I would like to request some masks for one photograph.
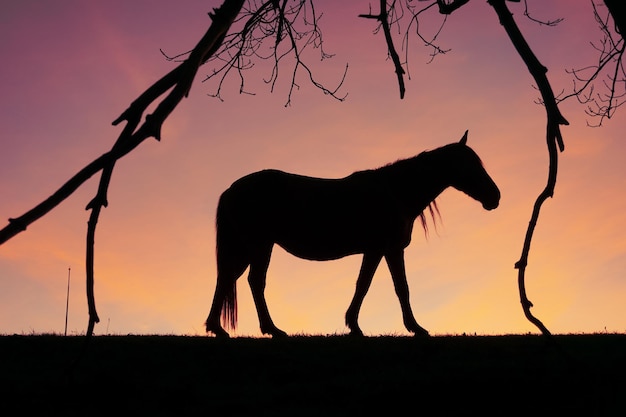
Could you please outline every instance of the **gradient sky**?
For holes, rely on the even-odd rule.
[[[458,191],[448,189],[438,200],[442,220],[426,239],[418,227],[405,256],[412,304],[417,321],[433,334],[498,334],[537,332],[523,316],[517,292],[517,271],[512,267],[519,257],[532,206],[546,179],[545,115],[531,78],[486,0],[474,0],[450,16],[438,42],[453,51],[428,64],[429,50],[413,37],[410,49],[410,73],[405,100],[400,100],[396,80],[382,35],[374,35],[375,22],[357,17],[370,9],[367,1],[336,2],[316,1],[327,51],[335,56],[322,62],[313,52],[307,57],[319,80],[333,87],[349,63],[344,103],[325,96],[301,75],[290,107],[284,107],[291,68],[286,65],[273,94],[262,80],[269,77],[268,63],[259,62],[247,75],[246,89],[255,95],[240,95],[234,77],[222,89],[223,103],[209,96],[216,86],[200,82],[211,69],[203,66],[190,94],[164,124],[162,141],[149,140],[118,163],[110,186],[109,207],[102,212],[96,238],[96,302],[101,321],[94,334],[201,334],[215,286],[214,217],[218,196],[237,178],[265,167],[322,177],[340,177],[361,169],[372,168],[458,140],[469,128],[469,143],[478,153],[503,194],[500,207],[490,213]],[[3,226],[50,195],[79,169],[111,148],[121,129],[110,124],[143,90],[176,65],[165,60],[158,48],[172,55],[192,49],[210,23],[207,13],[221,1],[114,0],[95,2],[67,0],[52,3],[24,0],[0,4],[0,52],[4,63],[0,69],[0,216]],[[625,110],[599,128],[588,128],[584,107],[573,100],[560,105],[571,125],[563,128],[566,150],[562,155],[555,197],[545,203],[535,235],[527,271],[527,290],[537,316],[554,333],[626,331],[626,217]],[[87,321],[84,262],[87,203],[95,194],[99,176],[95,176],[60,206],[0,247],[0,333],[63,332],[68,268],[72,276],[68,331],[73,334],[85,332]],[[319,263],[297,259],[275,247],[268,275],[267,302],[277,325],[289,333],[326,334],[345,333],[344,314],[352,296],[361,257]],[[565,18],[557,28],[545,28],[522,17],[523,4],[508,4],[544,66],[556,92],[571,89],[572,79],[564,70],[593,64],[597,56],[589,43],[602,37],[592,17],[590,1],[561,0],[548,2],[528,1],[537,18]],[[382,262],[361,311],[360,324],[366,334],[406,334],[388,270]],[[239,280],[239,335],[261,335],[246,279]],[[424,19],[439,22],[441,17],[433,11]]]

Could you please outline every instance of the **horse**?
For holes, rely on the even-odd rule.
[[[230,337],[220,323],[233,330],[237,323],[236,281],[249,266],[248,278],[262,333],[277,337],[288,336],[272,321],[265,298],[266,275],[273,247],[277,244],[296,257],[310,260],[327,261],[357,254],[363,255],[354,295],[345,315],[345,322],[351,335],[363,336],[358,321],[359,311],[380,261],[385,257],[402,311],[403,322],[408,331],[417,336],[428,336],[428,331],[418,324],[411,309],[404,259],[404,250],[410,243],[415,220],[419,217],[426,232],[425,209],[429,207],[431,215],[438,210],[434,199],[448,187],[452,187],[479,201],[485,210],[493,210],[499,206],[500,191],[485,169],[479,157],[467,144],[467,130],[460,141],[372,170],[359,171],[340,179],[315,178],[270,169],[252,173],[237,180],[220,196],[216,217],[217,282],[211,309],[205,324],[206,330],[218,337]]]

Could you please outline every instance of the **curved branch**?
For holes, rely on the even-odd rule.
[[[128,123],[113,147],[112,152],[117,150],[125,155],[146,139],[152,137],[161,140],[161,127],[167,118],[183,98],[187,96],[199,67],[220,47],[229,29],[243,5],[243,0],[227,0],[220,9],[215,9],[211,17],[213,22],[206,33],[192,51],[186,61],[179,65],[178,78],[169,94],[160,102],[155,110],[151,115],[147,115],[145,121],[141,127],[135,131],[139,118],[135,117],[127,118]],[[87,282],[87,293],[89,317],[87,336],[92,336],[94,325],[100,321],[95,308],[94,285],[94,251],[96,227],[102,207],[107,207],[107,192],[116,159],[108,160],[103,170],[97,194],[87,207],[91,212],[88,223],[87,238],[86,268]],[[145,94],[140,97],[139,111],[143,114],[145,101],[141,98],[151,94]],[[114,121],[114,125],[126,117],[121,116]],[[158,87],[153,90],[158,91]]]
[[[515,267],[518,271],[518,284],[521,304],[526,318],[537,327],[546,337],[551,335],[548,329],[529,311],[533,305],[527,297],[525,286],[525,273],[532,239],[542,205],[548,197],[552,197],[556,183],[558,168],[558,148],[563,152],[564,146],[559,126],[569,124],[560,112],[552,89],[546,75],[547,69],[539,61],[524,38],[506,5],[504,0],[488,0],[489,4],[494,8],[504,29],[535,80],[540,91],[547,115],[546,138],[549,156],[549,170],[547,182],[544,189],[536,199],[524,242],[521,256]]]
[[[191,59],[190,55],[190,59],[181,64],[152,85],[133,102],[112,124],[116,125],[124,121],[128,122],[127,127],[122,133],[111,150],[91,162],[72,177],[49,197],[19,217],[9,219],[9,224],[0,230],[0,245],[26,229],[30,225],[53,209],[67,198],[85,182],[95,174],[131,151],[144,140],[151,136],[160,137],[160,126],[168,115],[188,91],[196,71],[185,73],[185,69]],[[228,20],[217,25],[214,23],[198,45],[196,55],[202,55],[200,61],[205,62],[208,58],[220,45],[224,35],[232,22]],[[181,79],[186,77],[188,81],[175,93],[171,93],[166,107],[160,106],[151,117],[147,117],[142,130],[136,132],[129,140],[130,135],[138,125],[143,114],[149,105],[173,86],[181,84]],[[242,7],[243,0],[226,0],[219,10],[216,10],[214,17],[219,17],[219,21],[224,20],[219,11],[223,11],[225,18],[229,15],[235,16]],[[217,34],[221,35],[221,39],[209,39]],[[91,202],[87,208],[93,207]]]
[[[528,6],[527,0],[524,0],[524,5],[525,9],[523,14],[531,21],[544,26],[552,27],[556,26],[564,20],[563,18],[559,18],[551,20],[546,20],[538,19],[532,16],[529,11]]]
[[[86,272],[89,319],[87,334],[88,339],[92,335],[94,326],[99,320],[95,307],[94,286],[94,250],[96,226],[102,208],[107,206],[107,193],[111,177],[116,161],[130,152],[146,139],[150,137],[161,138],[161,127],[169,115],[189,92],[199,66],[219,49],[228,31],[243,6],[243,0],[225,0],[223,4],[211,14],[212,24],[185,61],[150,87],[133,102],[112,124],[117,125],[123,121],[127,123],[111,150],[92,162],[77,173],[50,197],[17,219],[9,219],[9,225],[0,230],[0,244],[4,243],[50,211],[73,193],[76,189],[97,172],[102,170],[101,178],[96,196],[87,204],[87,209],[91,211],[88,223],[86,246]],[[150,104],[170,89],[170,93],[161,101],[151,115],[147,115],[143,124],[138,128],[142,116]]]

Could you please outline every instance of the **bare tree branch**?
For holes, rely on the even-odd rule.
[[[147,115],[144,124],[136,130],[139,118],[121,116],[113,122],[117,124],[124,120],[128,122],[114,146],[113,150],[120,149],[129,152],[144,140],[151,137],[161,140],[161,127],[169,115],[186,95],[187,96],[199,67],[219,48],[232,24],[242,7],[244,0],[226,0],[220,8],[215,10],[210,16],[213,22],[207,32],[189,55],[189,58],[180,65],[180,77],[175,84],[171,92],[160,102],[155,110],[151,115]],[[94,292],[94,248],[96,227],[102,207],[107,207],[107,192],[116,159],[110,159],[104,166],[97,194],[93,200],[87,205],[87,209],[91,209],[87,232],[86,274],[87,280],[87,293],[89,316],[89,321],[87,333],[87,337],[92,336],[94,325],[100,321],[96,311]],[[141,114],[146,109],[142,107]]]
[[[403,98],[405,93],[405,86],[404,75],[408,73],[408,67],[409,35],[414,27],[416,36],[423,41],[425,46],[432,48],[430,63],[437,55],[449,52],[434,43],[442,30],[447,20],[447,16],[469,2],[469,0],[433,0],[429,5],[419,8],[410,0],[399,1],[395,0],[390,1],[379,0],[379,14],[368,13],[359,15],[359,17],[377,20],[380,26],[373,32],[377,33],[382,28],[385,39],[389,56],[393,63],[400,91],[400,97]],[[421,33],[418,16],[437,5],[439,11],[444,17],[441,24],[429,40]],[[405,61],[401,62],[392,37],[391,26],[397,26],[399,32],[404,32],[402,43],[402,48],[405,53]],[[405,31],[401,27],[401,22],[405,14],[405,10],[411,13]]]
[[[444,0],[437,0],[437,3],[439,7],[439,12],[442,14],[448,15],[469,2],[469,0],[452,0],[452,1],[448,3]]]
[[[294,90],[298,88],[297,76],[303,70],[312,84],[326,94],[340,101],[344,100],[346,96],[339,94],[347,73],[347,65],[341,78],[334,88],[329,88],[315,78],[309,66],[301,55],[309,47],[319,50],[321,60],[333,57],[324,50],[322,32],[318,24],[320,18],[315,11],[313,0],[270,0],[259,4],[255,1],[251,1],[243,9],[236,21],[239,27],[226,37],[220,49],[206,63],[213,66],[211,73],[204,78],[203,82],[216,81],[216,91],[210,95],[222,100],[222,89],[225,81],[234,71],[240,80],[240,93],[253,94],[246,91],[244,83],[244,72],[254,67],[257,60],[272,60],[273,64],[270,75],[265,81],[273,92],[278,80],[281,64],[287,59],[292,58],[294,62],[286,105],[290,104]],[[185,53],[174,57],[178,60]]]
[[[626,5],[623,0],[602,0],[608,9],[614,21],[615,25],[615,32],[622,36],[622,37],[626,35]]]
[[[213,21],[207,32],[184,62],[150,87],[123,112],[121,116],[114,121],[114,126],[126,120],[126,125],[112,149],[83,168],[50,197],[17,219],[9,219],[9,225],[0,230],[0,244],[4,243],[51,210],[73,193],[76,189],[97,172],[103,170],[97,194],[86,207],[91,211],[88,223],[87,238],[86,268],[89,321],[87,336],[92,336],[94,326],[99,320],[95,307],[94,288],[94,246],[96,226],[102,208],[107,206],[107,191],[114,166],[116,161],[130,152],[146,139],[153,136],[160,141],[162,124],[182,99],[188,94],[199,66],[207,60],[220,46],[225,36],[243,5],[243,0],[225,0],[222,6],[210,14]],[[142,116],[149,105],[170,89],[170,93],[161,101],[151,115],[147,115],[144,123],[138,128]]]
[[[538,19],[531,15],[528,8],[528,4],[527,0],[524,0],[524,7],[525,5],[524,16],[525,16],[530,20],[541,25],[552,27],[556,26],[564,20],[563,18],[559,18],[552,20],[546,20]]]
[[[276,46],[274,50],[274,66],[273,77],[271,81],[273,87],[278,78],[278,71],[280,60],[289,53],[293,54],[296,62],[292,72],[291,83],[288,95],[288,99],[285,106],[290,106],[293,89],[297,87],[296,78],[299,68],[303,68],[308,75],[309,81],[315,86],[326,94],[341,101],[345,100],[345,96],[340,97],[336,94],[343,84],[347,72],[348,66],[346,65],[343,75],[338,85],[334,90],[330,90],[316,80],[311,70],[301,57],[302,53],[307,46],[312,45],[317,48],[321,48],[321,59],[332,57],[323,51],[322,46],[322,35],[317,24],[317,18],[312,1],[310,5],[312,12],[312,21],[309,22],[305,17],[303,21],[314,29],[304,32],[298,32],[294,27],[294,19],[287,19],[285,13],[285,6],[288,0],[283,0],[283,5],[281,9],[279,21],[279,27],[276,38]],[[278,47],[283,38],[281,33],[285,31],[290,43],[288,51],[279,56],[278,53]],[[289,12],[296,16],[302,12],[302,8],[291,8]],[[302,46],[299,46],[299,40],[304,39]],[[282,25],[287,29],[280,29]],[[308,4],[304,2],[303,5]]]
[[[430,59],[426,63],[431,63],[438,55],[442,55],[450,51],[450,49],[444,49],[435,43],[438,37],[442,31],[447,21],[447,17],[449,13],[445,13],[440,25],[433,35],[426,38],[420,29],[419,16],[433,6],[437,5],[439,3],[432,3],[428,6],[427,6],[418,10],[408,2],[407,7],[411,14],[411,19],[410,19],[403,37],[403,47],[405,51],[405,64],[410,78],[409,64],[408,55],[410,42],[409,37],[412,31],[413,25],[415,28],[415,35],[425,44],[423,45],[431,48]]]
[[[379,4],[380,10],[379,14],[375,15],[371,14],[362,14],[358,17],[378,20],[382,27],[388,49],[388,52],[394,64],[395,71],[398,81],[400,93],[400,99],[404,98],[405,90],[404,76],[405,72],[400,61],[400,59],[395,47],[391,33],[389,19],[389,15],[387,9],[387,4],[386,0],[380,0]],[[394,0],[391,7],[393,9]]]
[[[533,305],[527,297],[525,286],[525,273],[532,239],[542,205],[548,197],[552,197],[556,183],[558,167],[558,148],[563,152],[564,146],[559,126],[569,124],[560,111],[550,84],[546,76],[547,70],[539,61],[524,38],[504,0],[488,0],[489,4],[494,8],[505,30],[519,54],[526,64],[540,91],[547,115],[546,138],[549,156],[549,172],[546,186],[537,198],[533,210],[525,238],[520,260],[516,262],[515,266],[518,270],[518,284],[521,302],[525,315],[529,321],[539,328],[542,333],[547,336],[551,335],[548,329],[529,311]]]
[[[623,60],[626,47],[623,36],[620,31],[618,24],[619,15],[614,8],[615,14],[608,11],[605,16],[601,16],[596,5],[593,0],[591,0],[594,17],[602,33],[602,39],[598,42],[592,42],[591,46],[598,52],[598,59],[596,63],[582,68],[567,70],[573,77],[573,88],[572,92],[559,98],[559,102],[574,97],[582,104],[586,105],[585,113],[599,121],[594,124],[586,123],[590,126],[601,126],[604,120],[612,117],[617,109],[626,103],[626,73]],[[610,25],[611,15],[615,23],[615,30],[611,29]],[[601,88],[596,88],[596,81],[601,83]],[[614,3],[609,0],[607,5]]]

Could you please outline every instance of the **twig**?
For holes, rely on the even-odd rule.
[[[618,108],[626,103],[626,72],[624,68],[623,59],[626,48],[623,35],[620,34],[619,24],[626,25],[626,23],[621,21],[621,14],[614,8],[619,3],[610,1],[605,2],[610,10],[604,18],[600,16],[595,3],[591,1],[594,17],[603,35],[602,39],[598,42],[592,42],[591,46],[599,53],[597,63],[586,67],[565,71],[573,76],[573,88],[572,92],[559,98],[559,102],[574,97],[582,104],[586,105],[585,113],[599,121],[594,124],[586,123],[590,126],[595,127],[601,126],[605,118],[610,119]],[[601,78],[604,89],[596,90],[594,84]],[[611,31],[609,24],[612,15],[616,28],[615,33]]]
[[[378,15],[364,14],[359,15],[359,17],[378,20],[382,26],[388,49],[388,52],[393,62],[398,81],[401,99],[405,96],[405,89],[404,76],[405,72],[403,68],[398,54],[393,43],[393,39],[391,35],[387,9],[386,0],[380,0],[380,11]]]
[[[530,20],[541,25],[552,27],[556,26],[564,20],[563,18],[559,18],[552,20],[542,20],[532,17],[528,9],[528,4],[527,0],[524,0],[524,7],[525,5],[524,16],[525,16]]]

